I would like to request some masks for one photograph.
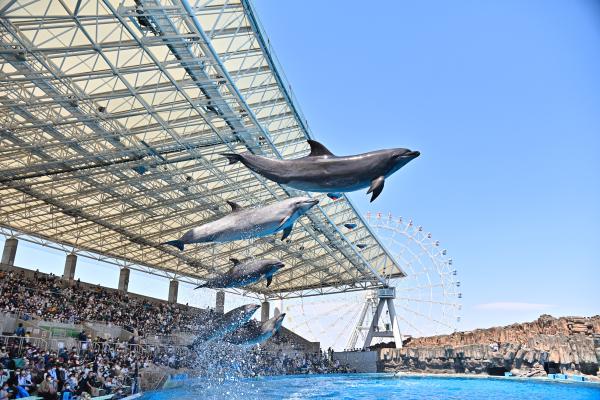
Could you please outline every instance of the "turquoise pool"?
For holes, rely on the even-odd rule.
[[[182,400],[215,399],[241,400],[310,399],[345,399],[349,400],[400,399],[406,400],[459,399],[509,400],[514,399],[536,400],[541,399],[564,399],[575,400],[600,399],[600,385],[594,384],[499,378],[480,379],[456,377],[425,377],[411,376],[395,377],[389,374],[349,374],[345,375],[306,375],[284,376],[216,382],[201,380],[192,381],[180,388],[146,393],[141,400]]]

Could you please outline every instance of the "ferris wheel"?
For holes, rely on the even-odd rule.
[[[444,248],[429,232],[409,219],[378,212],[366,214],[366,220],[372,231],[394,260],[405,276],[400,278],[397,270],[382,271],[388,288],[326,296],[315,299],[300,299],[283,307],[288,314],[289,328],[297,331],[311,340],[321,340],[326,347],[332,346],[337,349],[351,349],[370,346],[382,342],[395,341],[398,348],[410,337],[419,337],[451,333],[455,331],[460,320],[461,302],[462,295],[453,262]]]

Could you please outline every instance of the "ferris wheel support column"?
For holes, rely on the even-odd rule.
[[[368,300],[364,302],[355,327],[352,334],[349,339],[346,345],[346,349],[352,349],[356,348],[356,346],[358,339],[362,334],[362,330],[367,312],[371,306],[371,302],[372,301]]]
[[[389,287],[385,288],[382,288],[377,291],[378,302],[377,307],[372,319],[363,347],[363,349],[369,348],[374,337],[387,337],[394,338],[396,348],[402,348],[402,335],[400,331],[398,322],[393,301],[395,298],[395,287]],[[389,328],[383,331],[379,331],[379,322],[383,309],[387,304],[391,325]]]
[[[399,326],[398,320],[397,318],[393,300],[391,297],[386,300],[388,306],[389,314],[392,325],[392,333],[394,338],[395,346],[398,350],[403,347],[403,338]]]

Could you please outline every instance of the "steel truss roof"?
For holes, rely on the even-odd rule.
[[[171,277],[195,282],[230,268],[229,257],[277,256],[287,264],[268,289],[262,284],[248,288],[254,294],[289,297],[380,286],[384,270],[394,269],[403,274],[345,197],[335,201],[320,195],[321,205],[299,220],[289,241],[283,242],[275,237],[221,244],[191,246],[183,253],[159,244],[179,236],[187,229],[215,219],[229,212],[226,199],[251,207],[300,193],[262,179],[241,165],[229,166],[220,153],[227,151],[247,151],[271,157],[296,158],[308,153],[307,139],[311,136],[248,1],[232,1],[142,0],[130,1],[90,0],[4,0],[0,2],[0,150],[0,225],[5,233],[24,234],[85,254],[94,254],[144,268],[158,269]],[[351,231],[342,225],[357,224]]]

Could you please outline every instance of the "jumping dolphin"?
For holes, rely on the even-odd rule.
[[[202,322],[199,326],[199,332],[196,338],[190,347],[193,347],[201,343],[221,338],[230,333],[234,332],[248,322],[249,322],[255,312],[261,306],[254,304],[247,304],[233,309],[222,315],[217,315],[212,318]]]
[[[233,263],[233,267],[224,275],[208,280],[203,284],[196,287],[196,289],[205,287],[212,288],[224,288],[243,287],[258,282],[264,276],[267,282],[267,287],[271,284],[272,278],[277,271],[285,266],[281,261],[270,259],[249,260],[241,263],[238,259],[232,258],[230,259]]]
[[[217,220],[187,231],[181,238],[163,243],[174,246],[183,252],[185,244],[212,242],[224,242],[265,236],[283,230],[282,240],[289,236],[296,220],[320,201],[307,197],[293,197],[264,206],[255,208],[244,208],[231,201],[226,201],[232,209],[231,213]]]
[[[301,158],[289,160],[272,159],[245,152],[241,154],[229,153],[221,154],[228,159],[230,164],[240,161],[248,168],[272,181],[302,190],[316,192],[350,192],[369,187],[368,193],[373,192],[371,202],[375,200],[383,190],[385,179],[415,158],[419,156],[420,152],[402,148],[381,150],[350,156],[335,156],[322,144],[313,140],[308,140],[311,150],[309,155]]]
[[[274,335],[280,328],[286,314],[282,313],[262,323],[253,320],[249,321],[237,330],[226,336],[224,340],[233,344],[245,346],[251,346],[262,343]]]

